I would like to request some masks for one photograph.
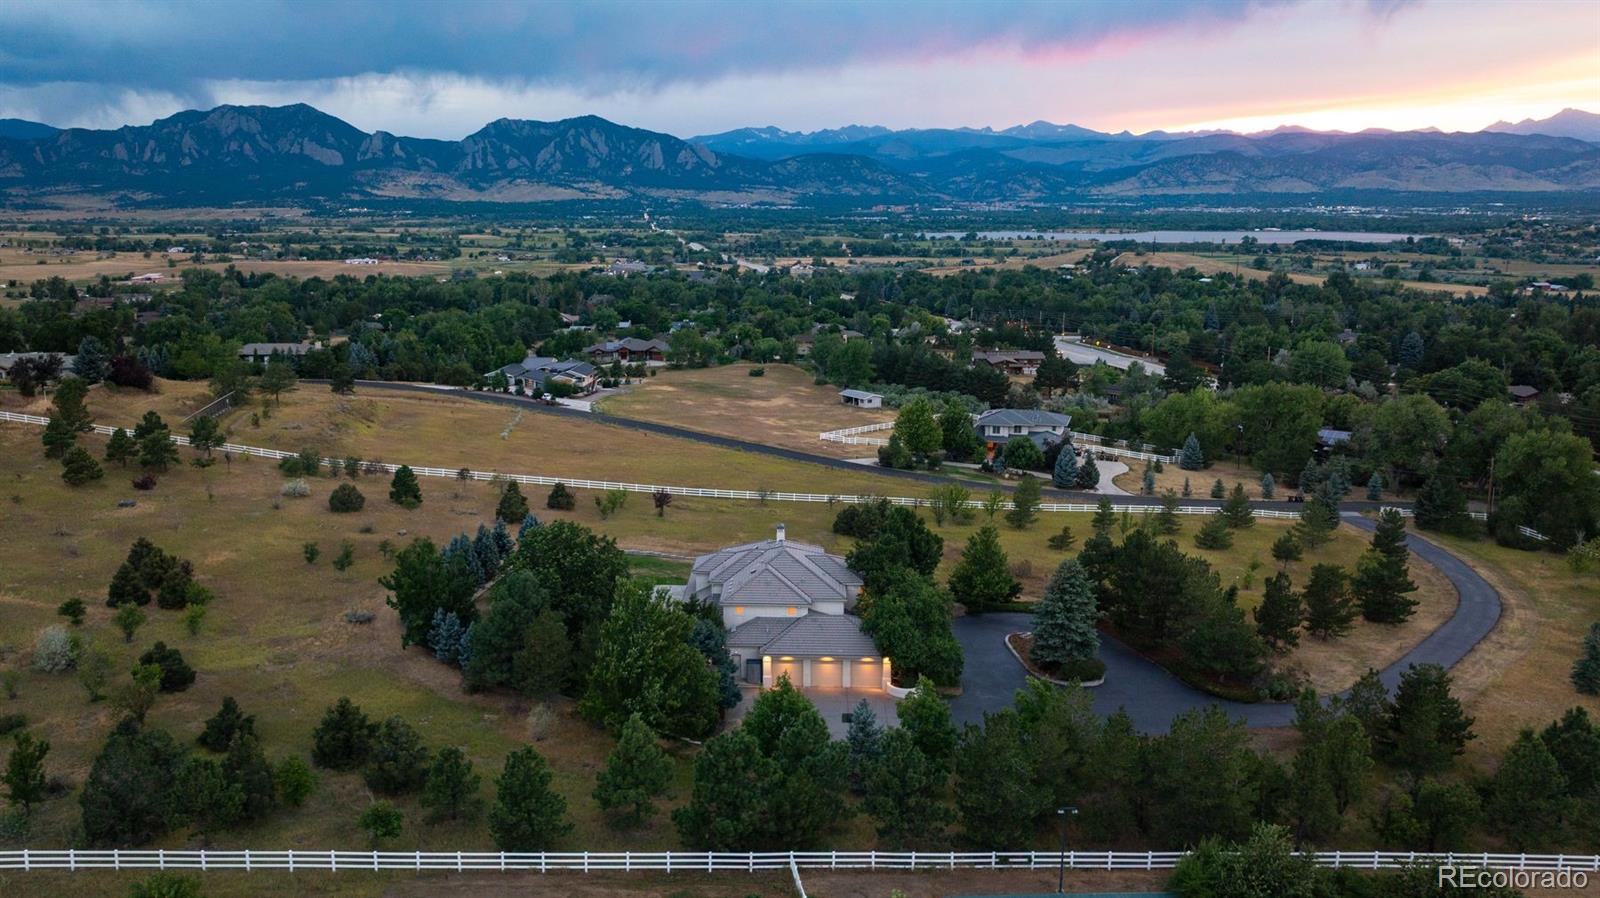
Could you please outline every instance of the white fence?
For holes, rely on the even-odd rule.
[[[437,852],[306,850],[67,850],[0,850],[0,870],[47,871],[112,870],[261,870],[358,872],[392,870],[422,871],[655,872],[743,872],[801,870],[1053,869],[1063,864],[1077,870],[1162,870],[1174,868],[1185,854],[1177,851],[961,852],[816,851],[812,852]],[[1386,851],[1325,851],[1310,855],[1321,866],[1379,870],[1438,865],[1533,871],[1600,871],[1600,856]]]
[[[1128,448],[1123,445],[1107,443],[1098,435],[1069,431],[1074,441],[1100,452],[1147,461],[1159,461],[1164,464],[1177,462],[1177,457],[1158,454],[1151,451],[1154,447],[1144,443],[1143,449]],[[887,439],[859,436],[860,434],[893,430],[894,422],[881,422],[872,424],[819,433],[820,440],[852,445],[885,446],[889,443]]]

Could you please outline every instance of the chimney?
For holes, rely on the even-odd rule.
[[[776,525],[776,542],[783,543],[786,539],[786,529],[784,524],[780,523]]]

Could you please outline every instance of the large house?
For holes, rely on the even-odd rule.
[[[70,373],[76,356],[49,352],[18,352],[14,353],[0,353],[0,381],[10,381],[12,369],[20,363],[46,359],[52,357],[58,360],[60,364],[59,370],[63,373]]]
[[[241,346],[237,353],[238,359],[252,363],[265,363],[277,354],[293,360],[302,357],[312,349],[320,347],[320,343],[302,342],[295,343],[275,342],[247,343]]]
[[[981,363],[1002,371],[1009,376],[1030,376],[1036,374],[1038,369],[1044,358],[1043,351],[1007,349],[1003,350],[974,350],[971,361],[975,364]]]
[[[616,340],[609,340],[586,347],[584,352],[596,365],[619,361],[625,364],[654,363],[663,364],[669,347],[666,342],[658,339],[646,340],[632,337]]]
[[[892,672],[890,659],[881,656],[873,640],[862,631],[860,619],[852,613],[863,583],[841,557],[826,553],[819,546],[788,541],[781,523],[773,539],[729,547],[695,559],[687,585],[668,588],[676,599],[711,604],[720,610],[727,633],[727,644],[745,682],[771,688],[784,675],[799,688],[861,690],[885,690]]]
[[[485,376],[490,379],[497,373],[505,375],[509,391],[538,394],[546,392],[546,381],[557,381],[569,384],[575,388],[580,395],[591,393],[598,387],[599,373],[597,368],[588,362],[575,359],[559,360],[549,357],[530,356],[520,362],[507,365]]]
[[[1012,439],[1023,438],[1031,439],[1043,448],[1066,437],[1071,423],[1071,416],[1047,411],[1026,409],[994,409],[977,416],[976,428],[980,438],[991,450],[1000,447]]]

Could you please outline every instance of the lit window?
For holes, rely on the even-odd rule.
[[[789,606],[787,609],[787,615],[792,616],[796,615],[798,609],[794,606]]]
[[[745,614],[745,606],[735,606],[735,614],[741,616]]]

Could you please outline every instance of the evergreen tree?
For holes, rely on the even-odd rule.
[[[946,403],[939,416],[938,421],[942,437],[942,446],[947,458],[959,461],[969,461],[977,457],[981,447],[971,416],[964,405],[954,400]]]
[[[688,804],[674,812],[673,818],[682,840],[695,847],[715,851],[747,849],[767,841],[772,827],[771,814],[779,812],[772,804],[781,778],[777,762],[765,756],[752,734],[740,728],[710,738],[695,759],[692,793]]]
[[[260,821],[277,806],[276,784],[273,769],[266,759],[256,736],[252,733],[238,733],[232,741],[221,766],[225,777],[238,788],[241,799],[240,820],[247,822]]]
[[[159,690],[166,693],[181,692],[190,687],[196,679],[196,674],[193,668],[185,662],[179,650],[174,647],[169,647],[163,642],[157,641],[152,648],[141,655],[139,659],[139,665],[156,665],[160,670]]]
[[[1185,476],[1183,483],[1181,493],[1182,497],[1187,498],[1193,497],[1192,488],[1189,478]]]
[[[391,501],[407,509],[414,509],[422,503],[422,494],[415,474],[409,466],[402,465],[394,473],[389,494]]]
[[[137,445],[125,429],[119,427],[113,432],[108,441],[105,452],[105,460],[116,462],[125,467],[128,461],[136,457],[138,449]]]
[[[1262,475],[1260,483],[1261,495],[1263,499],[1270,500],[1274,498],[1275,494],[1275,481],[1271,473],[1269,472]]]
[[[1151,496],[1155,495],[1155,473],[1153,468],[1148,462],[1143,469],[1141,480],[1141,489],[1142,495]]]
[[[1047,539],[1047,546],[1053,551],[1064,552],[1070,550],[1076,542],[1076,537],[1072,532],[1070,525],[1063,525],[1061,530]]]
[[[1383,478],[1379,472],[1374,471],[1368,480],[1366,494],[1367,501],[1380,501],[1385,485]]]
[[[1474,719],[1465,714],[1459,701],[1450,693],[1451,677],[1441,666],[1430,664],[1410,667],[1401,677],[1378,741],[1390,763],[1411,775],[1415,783],[1425,776],[1443,773],[1465,749],[1466,742],[1475,737],[1471,729]]]
[[[1072,489],[1076,487],[1078,471],[1078,462],[1076,454],[1070,444],[1064,444],[1057,456],[1052,472],[1052,485],[1059,489]]]
[[[1231,492],[1219,511],[1231,529],[1246,529],[1254,525],[1254,520],[1250,506],[1244,490],[1241,484],[1235,483]]]
[[[1047,808],[1048,796],[1033,786],[1031,757],[1020,720],[1014,710],[1008,709],[985,716],[983,726],[968,725],[961,734],[954,761],[956,777],[955,802],[966,840],[982,849],[998,849],[1006,845],[1022,844],[1034,830],[1036,820]]]
[[[1074,661],[1093,658],[1098,652],[1100,640],[1096,625],[1099,615],[1094,585],[1077,559],[1069,559],[1060,565],[1051,578],[1035,616],[1031,657],[1034,662],[1048,668],[1059,668]]]
[[[1358,609],[1350,597],[1348,578],[1343,570],[1335,565],[1318,563],[1310,572],[1302,598],[1305,608],[1305,622],[1307,633],[1322,639],[1336,638],[1348,633],[1358,613]]]
[[[337,394],[350,394],[354,392],[354,374],[348,362],[340,361],[334,364],[329,374],[330,391]]]
[[[1214,499],[1224,499],[1226,496],[1226,490],[1222,481],[1219,477],[1214,482],[1210,490],[1210,497]]]
[[[426,643],[437,659],[446,664],[456,665],[459,660],[459,649],[464,629],[457,614],[453,611],[447,612],[442,607],[435,610]]]
[[[1489,823],[1519,851],[1551,843],[1561,834],[1571,802],[1567,795],[1568,784],[1556,760],[1544,742],[1530,729],[1523,729],[1507,751],[1491,782],[1486,810]]]
[[[1091,527],[1096,536],[1110,537],[1116,522],[1116,514],[1110,499],[1103,496],[1097,503],[1096,510],[1091,521]]]
[[[901,729],[905,731],[916,747],[933,765],[938,774],[936,781],[942,784],[949,773],[956,746],[958,735],[953,723],[949,704],[935,689],[931,681],[922,678],[910,693],[896,705]]]
[[[546,504],[547,509],[570,511],[575,507],[576,500],[563,483],[558,482],[552,488],[547,497]]]
[[[1458,482],[1458,475],[1453,465],[1446,463],[1437,466],[1424,483],[1414,505],[1414,518],[1418,528],[1456,534],[1470,533],[1473,525],[1468,513],[1467,499]]]
[[[104,472],[100,465],[86,449],[80,446],[74,446],[68,451],[63,459],[62,480],[72,486],[78,486],[103,478]]]
[[[850,781],[853,790],[859,793],[865,790],[867,778],[882,755],[884,731],[877,721],[877,716],[868,702],[863,698],[852,710],[846,738]]]
[[[73,373],[87,384],[101,383],[109,373],[111,357],[104,343],[92,335],[86,335],[80,341],[72,367]]]
[[[1588,695],[1600,695],[1600,621],[1591,626],[1582,643],[1582,654],[1574,663],[1570,677],[1574,686],[1580,693]]]
[[[1284,651],[1297,645],[1299,640],[1298,630],[1305,614],[1301,596],[1293,591],[1288,575],[1281,572],[1266,580],[1262,603],[1254,611],[1258,635],[1277,651]]]
[[[507,758],[501,775],[496,779],[497,795],[489,814],[489,829],[496,844],[502,851],[533,851],[546,849],[573,828],[566,820],[566,800],[551,788],[551,773],[548,762],[531,747],[525,746],[512,752]]]
[[[1398,359],[1401,367],[1414,371],[1418,370],[1424,356],[1425,348],[1422,336],[1417,331],[1410,331],[1404,337],[1400,345]]]
[[[138,461],[141,467],[161,471],[180,460],[178,451],[168,431],[161,429],[150,433],[138,441]]]
[[[1194,538],[1195,545],[1200,548],[1210,550],[1222,550],[1230,548],[1233,543],[1233,536],[1227,519],[1220,510],[1207,516],[1204,523]]]
[[[724,709],[730,709],[738,705],[742,698],[742,692],[739,685],[737,665],[727,647],[725,632],[719,624],[703,618],[698,618],[689,634],[689,643],[702,654],[718,676],[719,688],[719,706]]]
[[[1086,452],[1082,462],[1078,467],[1077,480],[1077,488],[1081,490],[1094,490],[1098,488],[1100,475],[1093,452]]]
[[[208,415],[200,415],[194,421],[191,427],[190,445],[198,453],[209,458],[211,451],[224,443],[224,438],[215,418]]]
[[[1329,503],[1321,495],[1308,498],[1302,511],[1300,521],[1295,525],[1294,532],[1297,539],[1306,549],[1316,548],[1328,542],[1339,521],[1337,507]]]
[[[1157,533],[1168,536],[1175,535],[1181,530],[1181,523],[1179,514],[1180,502],[1179,497],[1169,488],[1162,497],[1161,510],[1155,515],[1155,528]]]
[[[467,560],[459,555],[450,559],[444,558],[429,539],[419,538],[395,555],[395,570],[378,582],[392,593],[386,603],[398,612],[403,627],[402,647],[414,644],[425,644],[436,611],[454,612],[461,621],[469,622],[476,616],[472,598],[478,584],[467,565]]]
[[[516,481],[510,481],[502,492],[496,508],[496,517],[499,522],[506,524],[511,524],[520,522],[529,515],[529,506]]]
[[[130,719],[116,726],[93,764],[79,798],[84,839],[88,844],[99,846],[144,844],[167,832],[171,824],[172,790],[185,753],[164,730],[143,728]]]
[[[1377,623],[1397,624],[1409,619],[1418,603],[1407,595],[1418,588],[1409,578],[1408,569],[1409,550],[1405,544],[1405,522],[1399,512],[1392,509],[1381,513],[1370,548],[1360,558],[1351,589],[1367,620]]]
[[[385,795],[402,795],[417,791],[425,782],[429,754],[416,730],[401,717],[394,716],[387,719],[378,729],[371,743],[363,770],[364,782],[375,792]]]
[[[295,371],[288,359],[275,353],[268,361],[259,380],[258,387],[262,392],[271,396],[275,403],[279,402],[281,393],[293,387],[296,380]]]
[[[24,730],[16,734],[11,752],[8,757],[4,775],[0,779],[0,785],[4,785],[8,802],[15,806],[19,806],[24,817],[28,814],[32,806],[44,800],[48,793],[43,761],[50,749],[50,743]]]
[[[452,820],[475,819],[482,809],[483,801],[479,793],[482,778],[475,773],[471,762],[459,748],[452,746],[438,750],[427,769],[419,803],[429,810],[429,819],[435,821],[446,819]]]
[[[335,770],[350,770],[362,765],[369,755],[378,727],[369,720],[362,710],[346,697],[341,697],[334,706],[330,707],[313,733],[312,760],[318,766]]]
[[[76,446],[77,433],[60,414],[51,414],[42,435],[42,440],[45,450],[45,457],[58,459],[63,457],[68,451]]]
[[[1283,533],[1272,543],[1271,552],[1274,560],[1279,561],[1285,569],[1290,562],[1300,560],[1303,556],[1303,548],[1293,531]]]
[[[329,510],[335,513],[352,513],[364,509],[365,497],[353,483],[342,483],[330,492],[328,502]]]
[[[971,614],[994,609],[1016,597],[1021,592],[1021,585],[1011,573],[1007,556],[1000,544],[998,531],[991,525],[985,525],[970,537],[959,561],[951,573],[948,586],[955,600],[963,604]]]
[[[1179,455],[1179,467],[1184,470],[1194,471],[1203,469],[1205,465],[1205,458],[1196,434],[1191,432],[1185,440]]]
[[[937,839],[951,820],[951,812],[941,799],[946,777],[941,770],[920,751],[910,735],[902,728],[894,728],[882,737],[881,757],[869,767],[864,786],[863,809],[875,820],[878,837],[891,848],[899,848],[907,844]]]
[[[1016,529],[1022,530],[1032,525],[1037,518],[1037,510],[1041,500],[1041,487],[1038,479],[1030,475],[1024,474],[1012,496],[1012,509],[1006,513],[1007,522]]]
[[[204,758],[189,758],[182,763],[170,788],[169,801],[169,823],[188,823],[206,844],[215,832],[236,825],[243,816],[244,796],[240,784],[231,780],[218,762]]]
[[[638,825],[654,815],[656,808],[652,800],[665,793],[672,777],[672,763],[657,743],[657,736],[636,712],[622,725],[617,744],[607,759],[605,768],[598,775],[593,795],[600,808],[608,813],[613,825],[625,827]]]
[[[214,752],[226,752],[237,735],[255,735],[254,726],[255,718],[251,715],[245,715],[231,696],[226,696],[218,712],[206,721],[202,732],[196,741],[203,747]]]
[[[1600,794],[1596,791],[1600,784],[1600,730],[1591,719],[1584,708],[1574,707],[1565,712],[1560,720],[1552,723],[1539,736],[1556,760],[1567,782],[1568,792],[1579,799],[1600,800]]]

